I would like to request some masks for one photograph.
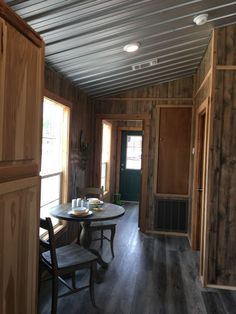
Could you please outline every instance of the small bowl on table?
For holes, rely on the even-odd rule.
[[[89,203],[89,209],[100,208],[102,206],[103,202],[96,198],[88,198],[87,200]]]

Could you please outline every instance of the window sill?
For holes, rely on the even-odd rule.
[[[58,239],[61,235],[67,231],[68,226],[66,222],[64,222],[61,224],[56,225],[53,229],[54,231],[54,235],[55,239]],[[43,234],[40,237],[40,239],[45,240],[45,241],[48,240],[48,234],[47,232]]]

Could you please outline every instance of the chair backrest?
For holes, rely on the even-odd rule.
[[[46,240],[40,238],[40,251],[41,257],[44,263],[46,263],[50,268],[54,268],[57,269],[58,267],[56,252],[55,247],[56,249],[55,242],[53,226],[51,220],[52,219],[48,217],[45,219],[40,218],[40,227],[48,232],[48,239]],[[42,247],[44,250],[50,251],[51,263],[50,265],[47,260],[43,257],[43,252]]]
[[[103,186],[101,187],[93,187],[79,188],[77,189],[77,193],[78,197],[82,197],[80,198],[87,197],[97,197],[101,200],[103,199],[103,195],[104,191]]]

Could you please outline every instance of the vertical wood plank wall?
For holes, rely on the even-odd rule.
[[[210,43],[204,59],[201,64],[195,79],[195,104],[197,108],[207,97],[209,97],[208,144],[208,160],[206,172],[207,176],[207,192],[205,204],[206,215],[205,250],[204,254],[205,256],[203,276],[204,285],[235,288],[236,284],[236,249],[235,245],[236,239],[236,192],[235,188],[236,184],[236,103],[236,24],[214,31],[213,37]]]
[[[93,101],[94,105],[95,114],[128,114],[132,115],[146,113],[150,115],[150,140],[148,144],[149,149],[148,162],[149,166],[148,173],[148,185],[147,190],[149,191],[148,195],[147,214],[147,222],[146,229],[154,230],[154,202],[155,184],[156,176],[155,172],[156,168],[156,147],[157,143],[158,111],[159,106],[174,107],[192,105],[192,96],[193,84],[192,77],[174,81],[156,86],[152,86],[144,88],[140,88],[129,91],[126,92],[113,98],[102,99]]]
[[[209,283],[220,285],[236,286],[236,248],[235,244],[236,240],[236,192],[235,188],[236,184],[236,88],[236,25],[232,25],[218,30],[215,37],[216,55],[215,83],[213,87],[214,107],[213,113],[211,162],[212,161],[209,196],[209,223],[208,230],[210,231],[208,239],[208,268],[207,277]]]

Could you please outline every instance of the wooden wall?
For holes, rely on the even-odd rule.
[[[214,31],[213,35],[204,59],[201,64],[195,79],[195,101],[196,109],[207,97],[208,109],[208,117],[207,148],[206,155],[207,159],[206,166],[206,182],[205,215],[206,221],[203,233],[204,237],[204,250],[203,281],[205,285],[209,286],[226,287],[235,288],[236,284],[236,250],[235,246],[236,236],[236,168],[236,86],[236,25],[232,25]]]
[[[212,127],[212,149],[210,152],[210,159],[211,163],[209,183],[209,224],[207,228],[208,232],[208,265],[207,278],[209,283],[214,284],[232,286],[236,286],[236,189],[236,107],[236,25],[232,25],[218,30],[215,35],[215,42],[216,50],[215,61],[216,65],[215,70],[215,79],[213,87],[213,95],[214,107],[212,111],[212,116],[213,120]]]
[[[148,186],[147,205],[146,230],[154,230],[154,198],[156,186],[156,156],[157,152],[156,149],[158,140],[157,138],[158,128],[159,110],[162,106],[167,107],[192,106],[192,99],[193,81],[191,77],[182,79],[159,85],[135,89],[124,93],[115,97],[97,100],[94,100],[94,106],[95,114],[122,114],[127,115],[148,114],[150,117],[150,128],[149,126],[150,139],[148,145]]]

